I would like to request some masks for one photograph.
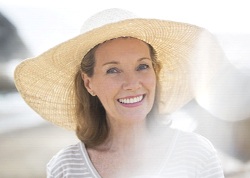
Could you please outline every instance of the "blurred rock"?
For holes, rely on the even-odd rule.
[[[0,11],[0,61],[2,62],[6,62],[10,60],[11,59],[21,59],[26,57],[31,54],[30,53],[26,46],[20,37],[17,31],[17,29]]]
[[[26,58],[30,56],[30,52],[19,35],[16,27],[0,12],[0,92],[6,92],[15,90],[15,88],[12,75],[9,75],[10,72],[8,66],[10,61],[13,60],[21,59]]]
[[[0,79],[1,77],[0,85],[0,89],[1,93],[4,93],[17,91],[14,85],[14,84],[13,80],[11,80],[0,72]]]

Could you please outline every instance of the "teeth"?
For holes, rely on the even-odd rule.
[[[137,97],[126,99],[121,99],[117,100],[121,103],[126,104],[131,104],[139,102],[143,99],[143,96],[142,95]]]

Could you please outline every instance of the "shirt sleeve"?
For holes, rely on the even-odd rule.
[[[46,173],[47,177],[48,178],[53,178],[53,177],[49,169],[47,169],[47,175]]]
[[[50,168],[50,164],[51,160],[50,161],[46,166],[46,172],[47,178],[54,178],[54,176],[53,176]]]
[[[198,174],[198,178],[224,178],[224,175],[220,160],[219,159],[219,158],[216,151],[214,151],[211,155],[211,156],[207,158],[206,162],[204,162],[204,166],[203,164],[201,171]]]

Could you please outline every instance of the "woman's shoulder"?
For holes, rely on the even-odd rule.
[[[176,132],[176,137],[174,142],[172,145],[171,157],[175,159],[177,158],[181,158],[180,161],[185,160],[189,160],[187,161],[197,163],[200,165],[204,164],[210,161],[216,161],[216,163],[218,159],[218,155],[217,151],[211,142],[206,138],[205,137],[194,132],[188,132],[176,130],[173,131]]]
[[[213,152],[217,152],[216,151],[212,143],[205,137],[197,133],[193,132],[178,131],[178,140],[176,144],[179,144],[177,145],[192,149],[193,150],[199,149],[201,150],[205,150]]]
[[[67,170],[69,171],[73,169],[77,171],[82,172],[82,167],[85,167],[86,165],[85,163],[82,155],[83,153],[81,150],[81,143],[79,143],[77,144],[68,146],[61,150],[56,154],[52,157],[52,159],[48,162],[47,167],[47,174],[50,175],[59,175],[66,172],[64,171]]]
[[[70,145],[66,147],[61,150],[56,154],[55,154],[49,162],[48,165],[54,165],[54,164],[63,160],[71,160],[77,158],[81,154],[80,143],[78,143],[74,145]]]
[[[161,127],[154,132],[156,137],[158,137],[161,141],[161,143],[168,143],[173,146],[176,147],[182,147],[186,149],[188,149],[189,148],[194,150],[195,148],[199,149],[203,149],[213,151],[215,151],[215,149],[213,145],[208,139],[201,135],[197,133],[188,131],[184,131],[179,129],[174,128],[167,126],[169,127]]]

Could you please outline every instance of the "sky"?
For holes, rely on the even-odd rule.
[[[46,0],[41,1],[27,0],[0,0],[0,5],[24,8],[41,8],[50,10],[65,15],[65,18],[69,17],[74,23],[80,22],[80,17],[86,17],[100,10],[107,8],[115,7],[124,8],[140,14],[144,16],[168,19],[171,20],[183,21],[197,24],[208,28],[213,31],[250,32],[250,27],[248,20],[250,14],[248,0],[175,0],[153,0],[155,1],[127,0],[120,1],[114,0],[91,0],[87,1],[83,0],[52,0],[54,1]],[[76,22],[70,16],[75,16]]]
[[[27,0],[0,0],[0,11],[10,18],[11,21],[19,27],[19,31],[34,53],[37,54],[51,46],[75,36],[79,34],[80,27],[86,19],[95,13],[104,9],[116,7],[126,9],[133,12],[140,17],[155,18],[185,22],[197,25],[206,28],[213,33],[250,33],[250,23],[248,23],[250,15],[247,0],[164,0],[157,0],[151,1],[143,0],[125,0],[121,1],[113,0],[91,0],[87,1],[83,0],[55,0],[51,1],[45,0],[41,1]]]

